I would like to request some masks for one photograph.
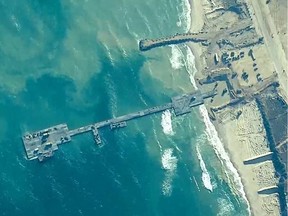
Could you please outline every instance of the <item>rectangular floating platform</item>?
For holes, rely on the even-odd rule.
[[[31,160],[36,159],[38,158],[41,162],[44,158],[48,157],[52,156],[54,151],[58,149],[58,145],[61,144],[71,141],[71,138],[69,134],[69,130],[67,125],[65,124],[60,124],[55,126],[42,130],[32,133],[26,133],[22,138],[27,155],[28,159]]]
[[[191,112],[192,108],[191,110],[192,107],[200,105],[204,103],[204,100],[200,92],[196,92],[195,94],[187,94],[179,96],[172,98],[172,101],[175,114],[177,116],[185,114]]]
[[[198,106],[204,104],[204,99],[215,96],[216,94],[216,92],[215,91],[211,91],[204,93],[199,92],[201,91],[195,91],[195,92],[178,96],[172,98],[172,105],[176,116],[182,115],[187,113],[191,112],[193,107]]]
[[[123,122],[112,123],[110,126],[110,129],[113,130],[118,128],[122,128],[127,126],[127,124],[125,121]]]

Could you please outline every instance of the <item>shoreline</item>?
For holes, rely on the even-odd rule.
[[[255,198],[259,194],[251,194],[251,188],[254,192],[257,187],[257,183],[255,181],[253,182],[247,181],[246,178],[250,173],[251,169],[247,171],[248,170],[243,169],[243,161],[236,160],[235,153],[237,153],[239,149],[238,149],[233,146],[229,145],[229,138],[225,137],[226,132],[225,127],[219,124],[220,123],[213,122],[209,119],[210,122],[214,127],[217,133],[219,139],[225,151],[228,156],[233,167],[236,171],[238,176],[234,176],[233,183],[238,183],[234,181],[239,175],[240,185],[240,190],[239,189],[239,185],[236,186],[239,194],[245,200],[248,207],[248,211],[249,215],[255,215],[259,214],[258,210],[262,208],[261,206],[261,202]],[[191,12],[190,15],[191,21],[190,32],[197,32],[201,31],[204,24],[204,20],[203,7],[201,1],[195,0],[189,0]],[[203,48],[200,44],[192,43],[187,43],[188,46],[195,58],[195,67],[198,69],[195,75],[195,79],[202,77],[201,70],[205,68],[205,63],[201,56],[203,52]],[[209,108],[205,105],[206,111]],[[201,112],[202,117],[205,115]],[[244,192],[240,192],[242,188]],[[215,148],[212,143],[210,144]],[[225,165],[227,169],[227,164],[225,164]],[[229,172],[233,172],[230,169]],[[232,174],[235,175],[235,173]]]
[[[204,24],[203,12],[203,8],[201,2],[196,0],[188,0],[190,5],[190,26],[189,31],[192,32],[199,32],[202,28]],[[199,56],[200,58],[202,51],[203,53],[202,48],[200,44],[188,42],[187,45],[193,54],[195,58],[195,67],[198,68],[203,68]],[[196,10],[197,7],[200,10]]]
[[[278,52],[267,45],[267,37],[263,38],[263,31],[268,27],[265,23],[259,27],[259,23],[253,19],[254,11],[246,0],[228,3],[223,0],[203,1],[197,0],[185,0],[186,7],[191,6],[186,11],[186,32],[181,34],[177,33],[174,36],[148,40],[148,49],[172,44],[187,43],[187,61],[191,64],[187,70],[192,86],[202,92],[214,91],[218,93],[204,101],[204,105],[199,108],[205,124],[209,143],[213,148],[223,167],[226,177],[223,178],[229,185],[233,193],[237,194],[245,206],[248,215],[287,215],[287,177],[287,135],[287,125],[285,120],[288,116],[287,112],[288,104],[281,94],[283,87],[279,79],[279,70],[275,71],[275,59],[270,57],[271,51]],[[279,32],[272,31],[275,34],[279,34],[283,24],[276,21]],[[230,10],[233,4],[234,9]],[[268,35],[268,40],[272,37]],[[258,18],[262,16],[258,14]]]

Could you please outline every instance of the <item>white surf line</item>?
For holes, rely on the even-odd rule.
[[[189,0],[183,0],[181,6],[183,11],[181,12],[179,17],[179,21],[176,22],[178,23],[176,23],[178,27],[183,27],[183,28],[187,33],[190,29],[191,21],[191,8]],[[182,26],[183,23],[186,26]]]
[[[210,176],[203,159],[200,152],[198,145],[196,145],[196,151],[199,162],[200,160],[200,165],[202,172],[202,181],[206,189],[207,189],[211,192],[213,192],[213,187],[211,181]]]
[[[174,70],[177,70],[183,67],[184,66],[183,62],[184,56],[181,50],[178,45],[170,45],[171,49],[171,56],[169,60],[171,65]]]
[[[240,176],[230,160],[230,159],[223,146],[218,136],[218,134],[213,124],[212,124],[208,115],[208,112],[205,106],[200,106],[200,112],[204,120],[209,140],[212,145],[215,152],[221,163],[222,164],[224,163],[227,168],[233,173],[234,181],[238,186],[238,190],[241,194],[243,198],[246,202],[248,206],[248,210],[250,216],[251,214],[250,209],[250,205],[247,198],[245,193],[243,184],[242,184]],[[190,81],[196,90],[197,88],[194,76],[196,74],[197,70],[195,66],[195,58],[192,52],[188,46],[186,46],[187,48],[187,60],[184,60],[184,64],[189,75]],[[184,2],[189,8],[187,12],[187,16],[189,19],[187,18],[187,28],[189,28],[190,30],[191,24],[191,6],[189,0],[184,0]],[[217,142],[215,144],[213,141],[213,135]],[[225,169],[225,173],[229,181],[229,177]],[[202,110],[204,112],[201,112],[201,108]]]
[[[204,105],[200,105],[200,112],[204,120],[206,126],[208,137],[208,138],[214,149],[216,153],[221,159],[224,163],[224,164],[233,175],[233,181],[236,185],[237,189],[240,193],[243,198],[246,202],[248,206],[249,210],[249,214],[251,214],[250,209],[250,203],[249,203],[245,193],[243,184],[241,180],[241,178],[237,170],[232,163],[227,152],[226,152],[222,143],[214,126],[210,120],[207,109],[206,109]]]
[[[236,184],[237,189],[240,193],[242,197],[245,201],[248,206],[248,211],[250,216],[251,215],[250,206],[250,204],[247,198],[242,181],[242,180],[237,170],[232,163],[226,151],[225,150],[223,145],[214,126],[210,120],[207,109],[203,104],[199,108],[201,116],[202,116],[205,124],[209,142],[212,145],[215,152],[221,163],[224,164],[227,169],[232,173],[233,179],[233,183]],[[185,65],[190,78],[191,83],[197,91],[197,88],[198,90],[194,76],[197,72],[197,70],[195,66],[195,58],[192,52],[188,46],[186,46],[187,48],[187,60]],[[225,169],[225,173],[229,181],[229,174],[228,174]]]

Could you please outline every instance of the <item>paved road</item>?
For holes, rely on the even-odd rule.
[[[280,85],[283,87],[281,92],[287,101],[288,95],[287,80],[287,61],[285,57],[285,53],[282,46],[280,38],[277,34],[277,30],[272,18],[270,14],[268,6],[264,2],[259,2],[259,0],[249,0],[251,6],[253,6],[253,10],[255,14],[251,14],[254,22],[258,27],[262,34],[264,38],[266,46],[268,50],[270,57],[274,64],[274,66],[279,77]]]

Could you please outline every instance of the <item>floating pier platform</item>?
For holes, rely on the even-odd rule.
[[[66,143],[71,141],[71,137],[74,136],[89,132],[92,132],[94,140],[97,145],[101,144],[101,138],[99,134],[99,129],[105,127],[110,126],[110,129],[113,130],[119,129],[127,126],[127,121],[138,118],[161,112],[166,110],[173,109],[176,116],[182,115],[191,112],[192,108],[199,105],[203,104],[205,99],[212,97],[216,95],[216,91],[210,91],[202,94],[199,90],[191,93],[178,96],[171,99],[171,103],[150,108],[111,119],[92,124],[75,129],[69,131],[67,124],[61,124],[41,130],[36,132],[30,133],[26,133],[22,138],[28,159],[30,160],[37,159],[41,161],[52,156],[57,149],[60,144]]]
[[[43,130],[32,133],[28,133],[23,136],[22,138],[28,159],[32,160],[37,158],[41,161],[45,158],[50,157],[54,154],[52,153],[57,150],[59,144],[66,143],[71,141],[71,137],[69,133],[68,126],[65,124],[61,124]]]

